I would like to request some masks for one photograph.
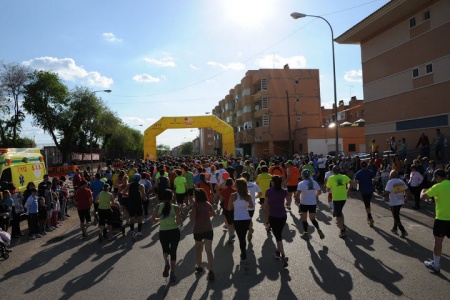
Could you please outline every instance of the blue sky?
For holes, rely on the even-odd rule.
[[[33,68],[51,70],[58,73],[68,87],[86,86],[93,90],[112,89],[112,94],[98,93],[107,105],[128,125],[142,131],[164,116],[183,116],[202,115],[212,110],[244,76],[247,70],[266,68],[281,68],[287,63],[293,68],[311,68],[320,70],[322,106],[330,107],[333,102],[333,89],[331,35],[329,27],[323,20],[312,18],[292,19],[289,13],[296,12],[322,16],[330,22],[337,37],[388,2],[388,0],[221,0],[163,0],[135,0],[131,1],[81,0],[62,1],[36,0],[4,1],[0,2],[0,34],[2,42],[0,59],[7,62],[22,63]],[[348,101],[351,95],[363,100],[360,49],[358,45],[335,45],[337,88],[338,100]],[[198,131],[171,129],[158,136],[157,143],[173,147],[197,137]],[[34,138],[39,146],[52,144],[50,137],[27,122],[24,126],[23,135]]]

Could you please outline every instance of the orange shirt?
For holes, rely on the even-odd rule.
[[[299,176],[300,178],[300,172],[298,168],[294,166],[292,166],[288,168],[288,174],[290,175],[288,179],[287,185],[290,186],[297,186],[299,181],[298,180]]]

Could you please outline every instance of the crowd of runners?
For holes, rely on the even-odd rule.
[[[262,219],[269,238],[275,237],[276,243],[273,252],[275,259],[279,260],[282,268],[288,267],[288,256],[283,247],[283,229],[293,202],[297,205],[303,229],[302,239],[310,240],[309,220],[322,240],[325,236],[316,217],[319,194],[327,193],[328,205],[332,208],[338,229],[337,236],[344,239],[347,234],[343,210],[350,190],[360,190],[366,212],[368,225],[374,227],[370,204],[377,186],[383,176],[383,172],[388,171],[388,178],[381,183],[383,187],[379,193],[389,201],[394,221],[391,231],[404,239],[408,234],[400,219],[400,209],[409,198],[414,198],[415,208],[422,201],[433,201],[436,206],[436,218],[433,230],[435,241],[432,261],[424,261],[425,266],[435,272],[440,272],[440,259],[444,236],[450,237],[450,182],[447,178],[449,172],[435,168],[427,182],[424,166],[412,164],[407,171],[396,169],[394,157],[390,168],[376,158],[365,160],[354,158],[334,157],[311,154],[307,156],[295,156],[290,159],[275,157],[266,159],[246,158],[229,158],[205,156],[193,157],[164,157],[155,162],[151,161],[139,162],[118,159],[105,167],[99,166],[95,174],[78,170],[72,179],[74,192],[73,201],[77,208],[82,236],[87,238],[89,226],[99,225],[98,238],[99,243],[115,240],[114,230],[116,226],[125,234],[127,230],[134,243],[142,237],[142,226],[148,222],[159,223],[159,237],[162,248],[164,265],[162,275],[172,281],[176,281],[175,270],[177,258],[177,249],[180,238],[180,228],[188,217],[193,223],[193,237],[195,242],[196,256],[195,272],[203,273],[202,253],[206,251],[208,280],[215,280],[214,261],[212,250],[213,228],[211,218],[218,214],[223,216],[223,229],[228,232],[228,243],[233,244],[237,236],[239,246],[241,267],[248,271],[247,252],[247,243],[252,241],[254,229],[259,230],[252,220],[257,206],[262,207]],[[39,212],[39,203],[38,189],[30,187],[31,194],[25,201],[25,206],[31,216]],[[52,211],[46,208],[47,218],[41,231],[51,230]],[[45,186],[51,191],[52,183],[46,178]],[[62,194],[68,196],[65,185],[61,183]],[[55,192],[51,205],[60,198]],[[29,223],[30,230],[35,234],[34,223]],[[427,187],[410,193],[416,186]],[[4,192],[2,202],[11,196]]]

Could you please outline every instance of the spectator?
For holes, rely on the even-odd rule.
[[[428,137],[424,134],[426,133],[422,133],[416,146],[417,149],[420,145],[420,156],[423,157],[429,157],[430,155],[430,143]]]

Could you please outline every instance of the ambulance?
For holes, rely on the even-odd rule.
[[[0,148],[0,179],[2,186],[6,183],[13,182],[18,190],[24,192],[28,183],[30,182],[34,182],[36,186],[43,180],[44,174],[46,174],[46,169],[43,156],[41,154],[39,148]]]

